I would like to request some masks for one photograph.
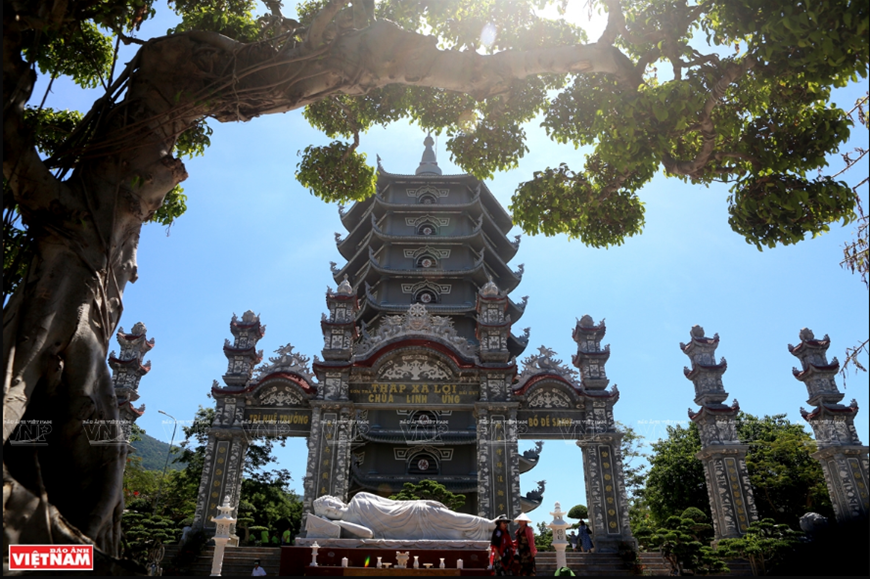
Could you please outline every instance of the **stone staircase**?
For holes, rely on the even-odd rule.
[[[618,576],[625,576],[633,574],[631,570],[625,568],[622,560],[619,555],[606,553],[592,553],[566,552],[567,566],[577,575]],[[538,576],[553,576],[556,570],[556,552],[538,552],[536,559],[536,568]],[[648,554],[654,556],[658,554]]]
[[[245,547],[230,547],[226,548],[223,561],[222,576],[251,576],[254,560],[260,559],[260,564],[266,571],[268,576],[277,576],[280,562],[280,548],[243,546]],[[191,569],[191,576],[210,576],[214,546],[207,546],[202,551]],[[167,545],[162,567],[166,568],[177,549],[177,545]]]
[[[729,568],[729,572],[722,574],[714,574],[716,575],[739,576],[751,576],[753,575],[751,566],[748,560],[739,559],[741,560],[735,560],[727,561],[726,563]]]
[[[668,576],[672,573],[670,564],[657,552],[640,552],[638,555],[643,567],[643,575],[662,576]]]
[[[259,559],[268,576],[277,576],[280,562],[280,549],[245,546],[226,548],[222,571],[222,576],[249,576],[253,567],[253,561]],[[617,554],[566,552],[567,565],[576,575],[621,576],[634,575],[633,571],[624,567],[622,559]],[[640,552],[639,557],[643,566],[643,575],[660,576],[671,576],[671,568],[664,558],[657,552]],[[539,552],[536,558],[537,576],[553,576],[556,570],[556,552]],[[192,568],[192,576],[206,576],[210,575],[214,546],[208,546],[201,553]],[[747,560],[728,561],[730,571],[727,576],[752,576],[751,569]],[[177,545],[167,545],[163,564],[165,568],[177,550]]]
[[[633,569],[626,569],[621,558],[618,554],[566,552],[567,566],[577,575],[622,576],[634,575]],[[669,563],[657,552],[642,552],[637,554],[643,567],[642,575],[657,576],[670,576],[672,572]],[[556,570],[556,552],[539,552],[536,558],[536,568],[538,576],[553,576]],[[742,560],[736,560],[727,562],[730,572],[722,575],[733,576],[751,576],[752,572],[748,561]]]

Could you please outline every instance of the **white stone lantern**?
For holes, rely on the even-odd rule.
[[[320,547],[316,541],[311,547],[312,562],[311,560],[310,566],[317,567],[318,565],[317,561],[318,551]]]
[[[233,518],[231,513],[233,509],[230,505],[230,498],[226,497],[223,505],[218,507],[220,514],[216,517],[211,518],[212,522],[216,523],[216,532],[214,538],[215,548],[211,573],[211,576],[221,576],[222,565],[225,550],[227,542],[231,539],[231,531],[232,525],[236,523],[237,519]]]
[[[556,502],[554,511],[549,513],[555,518],[548,526],[553,532],[553,537],[552,544],[556,551],[556,564],[557,568],[567,567],[566,553],[565,553],[568,542],[566,536],[566,531],[571,525],[564,521],[563,517],[566,513],[561,510],[560,503]]]

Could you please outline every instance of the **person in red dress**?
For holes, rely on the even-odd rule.
[[[493,570],[493,575],[511,575],[514,562],[514,556],[515,546],[508,527],[510,520],[506,515],[501,515],[495,519],[496,528],[493,531],[491,539],[490,556],[490,566]]]
[[[536,575],[535,559],[537,552],[535,541],[534,533],[529,524],[531,520],[525,513],[521,513],[514,521],[519,525],[515,532],[518,569],[518,575],[523,576],[532,576]]]

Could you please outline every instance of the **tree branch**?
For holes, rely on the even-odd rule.
[[[329,0],[326,6],[319,11],[309,27],[308,34],[305,41],[304,46],[306,50],[313,50],[320,46],[323,41],[324,33],[329,25],[341,9],[347,4],[349,0]]]
[[[611,34],[615,40],[615,31],[628,42],[634,45],[656,43],[669,37],[667,33],[659,30],[648,32],[640,35],[628,30],[621,7],[620,0],[605,0],[608,7],[608,23],[602,38],[610,38]],[[695,14],[693,9],[689,14]],[[611,18],[613,18],[612,24],[611,28]],[[680,33],[677,29],[676,34]]]
[[[16,31],[7,31],[3,37],[3,71],[4,77],[3,90],[4,106],[3,141],[3,172],[13,196],[20,208],[25,221],[32,212],[58,210],[58,203],[63,204],[70,200],[60,195],[58,183],[42,161],[36,149],[32,132],[24,123],[24,106],[31,96],[36,77],[35,71],[21,58],[22,34]]]
[[[360,142],[359,133],[359,125],[352,112],[349,107],[348,107],[338,98],[333,97],[333,101],[346,115],[348,123],[354,131],[354,142],[343,155],[341,161],[343,162],[348,158],[350,154],[358,148]]]
[[[352,61],[344,57],[341,61],[341,69],[349,79],[357,69],[362,68],[357,86],[348,86],[341,89],[344,94],[365,94],[368,90],[392,84],[423,86],[466,93],[480,99],[505,92],[512,81],[534,75],[552,73],[611,73],[630,88],[636,88],[642,81],[632,62],[617,49],[611,46],[595,44],[579,45],[521,51],[508,50],[492,55],[481,55],[472,51],[438,50],[435,38],[404,30],[394,24],[384,21],[378,21],[364,30],[339,38],[330,52],[334,55],[359,55]]]
[[[679,161],[667,154],[662,162],[668,172],[677,175],[693,176],[703,169],[713,154],[717,135],[712,118],[712,111],[721,100],[731,83],[744,74],[756,64],[755,59],[748,57],[739,64],[730,64],[710,92],[701,113],[701,120],[694,126],[700,131],[702,138],[701,148],[695,158],[689,161]]]
[[[191,72],[171,78],[204,77],[189,57],[195,46],[179,44],[191,41],[210,44],[225,51],[226,55],[214,55],[215,62],[223,62],[227,71],[236,70],[234,77],[228,72],[192,90],[189,82],[185,87],[167,86],[149,81],[168,100],[159,117],[142,118],[113,133],[110,140],[93,143],[88,147],[87,156],[103,154],[133,138],[144,125],[155,128],[189,118],[195,120],[206,114],[222,122],[293,110],[334,94],[362,95],[374,89],[394,84],[421,86],[468,93],[479,99],[506,92],[514,79],[545,73],[610,73],[632,89],[642,82],[631,61],[614,47],[591,44],[525,51],[506,51],[493,55],[437,49],[435,38],[404,30],[391,22],[378,20],[364,30],[343,33],[333,44],[308,52],[302,47],[280,53],[260,44],[243,45],[214,33],[200,32],[152,41],[140,51],[139,59],[162,61],[164,66],[178,66]],[[187,89],[183,99],[173,101],[183,88]],[[265,58],[264,49],[273,51]],[[153,51],[161,54],[144,56]],[[238,110],[236,96],[240,98]]]

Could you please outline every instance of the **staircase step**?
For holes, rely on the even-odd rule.
[[[276,576],[280,565],[280,548],[243,546],[241,547],[228,547],[225,551],[222,572],[224,576],[249,576],[254,560],[258,559],[269,576]],[[567,566],[580,575],[617,576],[633,575],[633,570],[626,569],[620,556],[612,553],[589,553],[567,552],[566,557]],[[637,554],[644,568],[643,575],[660,576],[671,576],[671,567],[658,552],[642,552]],[[214,547],[210,545],[202,551],[190,568],[193,576],[210,576]],[[551,551],[539,552],[536,558],[537,575],[542,576],[553,576],[556,570],[556,553]],[[752,576],[749,561],[741,560],[727,562],[730,572],[726,575],[737,576]],[[167,545],[163,566],[165,566],[178,550],[178,545]]]

